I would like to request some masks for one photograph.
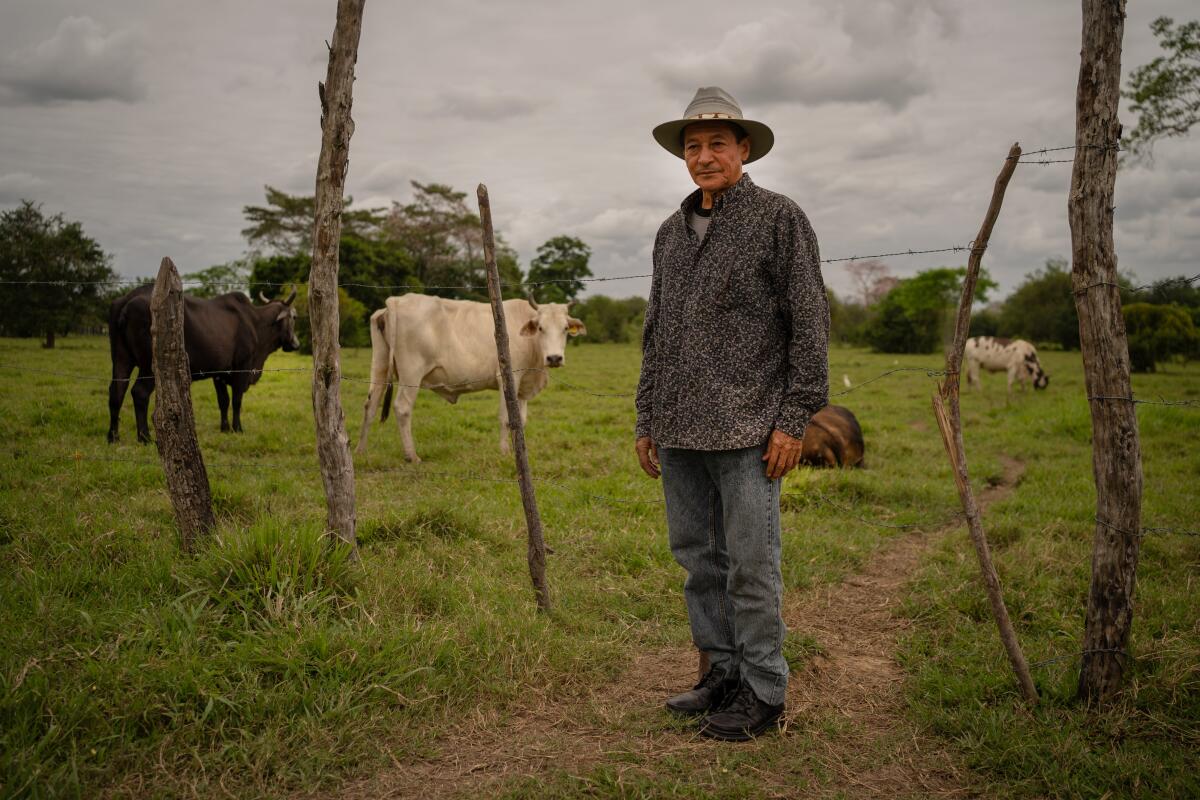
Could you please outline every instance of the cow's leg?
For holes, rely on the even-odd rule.
[[[499,374],[497,376],[497,384],[499,388],[499,447],[501,454],[508,455],[511,451],[511,431],[504,387],[505,386],[503,376]]]
[[[236,381],[231,385],[232,393],[232,426],[233,432],[239,433],[243,432],[240,416],[242,401],[244,394],[248,388],[248,385],[243,385],[240,381]]]
[[[416,452],[411,428],[412,414],[416,399],[419,390],[416,386],[417,381],[412,381],[412,385],[405,385],[401,384],[396,386],[392,407],[400,433],[406,460],[413,463],[421,462]]]
[[[138,443],[146,444],[151,442],[148,423],[148,408],[150,396],[154,389],[154,375],[148,371],[144,371],[139,368],[138,378],[133,383],[131,394],[135,411]]]
[[[118,364],[114,362],[109,390],[110,427],[107,436],[108,443],[116,443],[119,438],[119,414],[129,383],[129,379],[132,372],[132,366],[124,364]]]
[[[386,313],[378,316],[373,315],[370,324],[372,351],[372,360],[368,395],[364,405],[364,414],[356,452],[361,454],[366,452],[370,428],[386,391],[390,387],[389,380],[392,369],[391,349],[386,330]]]
[[[375,382],[373,376],[364,405],[363,419],[356,451],[357,455],[366,453],[369,433],[372,422],[378,410],[386,387]]]
[[[221,378],[214,378],[213,381],[217,397],[218,405],[220,413],[220,428],[221,432],[230,432],[230,427],[228,417],[228,413],[230,401],[229,397],[228,386]]]
[[[500,452],[506,455],[511,452],[512,431],[509,421],[507,405],[503,390],[500,391],[500,408],[499,412],[500,430]],[[524,428],[528,418],[528,400],[518,397],[518,405],[522,428]]]

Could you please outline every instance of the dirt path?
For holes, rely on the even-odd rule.
[[[885,798],[920,797],[974,797],[982,793],[978,783],[938,741],[922,733],[904,714],[903,671],[895,659],[898,639],[908,624],[896,614],[903,591],[927,548],[959,526],[955,523],[936,531],[907,534],[885,544],[863,570],[838,583],[785,597],[785,618],[790,627],[815,637],[821,652],[789,681],[787,733],[738,746],[785,754],[790,775],[761,773],[760,796]],[[488,711],[464,721],[440,741],[437,757],[395,765],[393,769],[344,787],[343,797],[490,797],[489,789],[522,777],[537,780],[561,771],[580,776],[603,762],[619,772],[646,769],[646,763],[694,764],[707,770],[728,747],[673,728],[660,710],[662,699],[695,679],[696,655],[693,649],[678,646],[641,655],[621,678],[565,705],[531,701],[505,717]],[[1005,458],[1003,481],[979,494],[982,507],[1010,495],[1024,468],[1020,463]]]

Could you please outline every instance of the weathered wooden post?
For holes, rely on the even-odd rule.
[[[309,280],[309,301],[314,363],[312,388],[318,452],[327,504],[327,528],[352,548],[357,559],[354,474],[341,400],[338,287],[339,249],[345,180],[348,167],[349,143],[355,126],[351,117],[353,80],[365,0],[339,0],[333,42],[330,48],[326,82],[318,85],[321,104],[322,141],[316,178],[313,258]]]
[[[157,448],[162,462],[168,490],[180,529],[182,549],[193,553],[198,539],[216,526],[211,504],[211,491],[196,434],[190,393],[192,384],[189,360],[184,342],[184,300],[181,280],[171,258],[163,258],[151,296],[151,332],[156,398],[153,416]]]
[[[477,192],[483,235],[484,256],[489,295],[493,311],[497,349],[509,427],[512,433],[513,447],[528,533],[527,560],[539,610],[548,611],[551,605],[545,567],[546,562],[543,532],[535,495],[524,436],[524,424],[520,414],[516,385],[512,371],[508,337],[500,281],[496,264],[494,238],[489,198],[486,186],[480,183]]]
[[[968,524],[971,539],[976,550],[986,591],[1000,635],[1026,701],[1032,704],[1037,702],[1038,696],[1025,658],[1019,644],[1005,605],[999,580],[982,526],[980,511],[969,482],[959,405],[960,369],[970,322],[972,302],[983,254],[998,216],[1008,182],[1016,167],[1021,153],[1019,145],[1014,143],[996,180],[992,198],[980,230],[972,244],[958,309],[953,343],[946,357],[946,377],[933,397],[933,406]]]
[[[1118,111],[1125,0],[1083,0],[1082,52],[1077,92],[1076,147],[1068,206],[1072,243],[1072,279],[1079,322],[1085,381],[1092,418],[1094,477],[1097,491],[1096,524],[1093,536],[1092,574],[1087,608],[1078,694],[1081,699],[1100,701],[1109,697],[1121,687],[1133,611],[1133,603],[1140,544],[1142,473],[1138,424],[1132,396],[1127,336],[1122,311],[1113,234],[1113,201],[1121,130]]]

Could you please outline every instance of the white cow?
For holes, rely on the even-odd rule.
[[[1032,344],[1024,340],[1011,340],[1004,338],[984,336],[967,339],[964,354],[969,384],[980,387],[979,371],[981,367],[990,372],[1007,371],[1007,390],[1010,394],[1014,381],[1023,384],[1028,381],[1037,389],[1043,389],[1048,385],[1049,379],[1039,362],[1036,350]]]
[[[395,384],[394,409],[407,461],[418,462],[411,430],[411,417],[419,387],[430,389],[452,404],[464,393],[500,389],[501,382],[492,311],[489,303],[447,299],[419,293],[387,298],[386,306],[371,315],[372,359],[371,389],[366,402],[357,453],[365,453],[371,421],[383,400],[382,420],[386,419]],[[521,298],[503,301],[522,426],[527,419],[527,403],[548,384],[547,369],[563,366],[566,338],[587,333],[582,322],[568,315],[569,304],[536,304]],[[499,415],[501,452],[509,451],[509,430],[507,408],[501,391]]]

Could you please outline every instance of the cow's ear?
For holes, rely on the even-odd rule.
[[[520,329],[519,334],[522,336],[532,336],[537,334],[539,329],[539,324],[536,318],[529,321]]]
[[[275,319],[276,322],[280,322],[284,321],[288,317],[289,317],[291,312],[289,307],[284,307],[284,309],[279,313]]]
[[[567,330],[569,335],[572,336],[586,335],[587,333],[586,327],[582,321],[572,317],[568,317],[568,325]]]

